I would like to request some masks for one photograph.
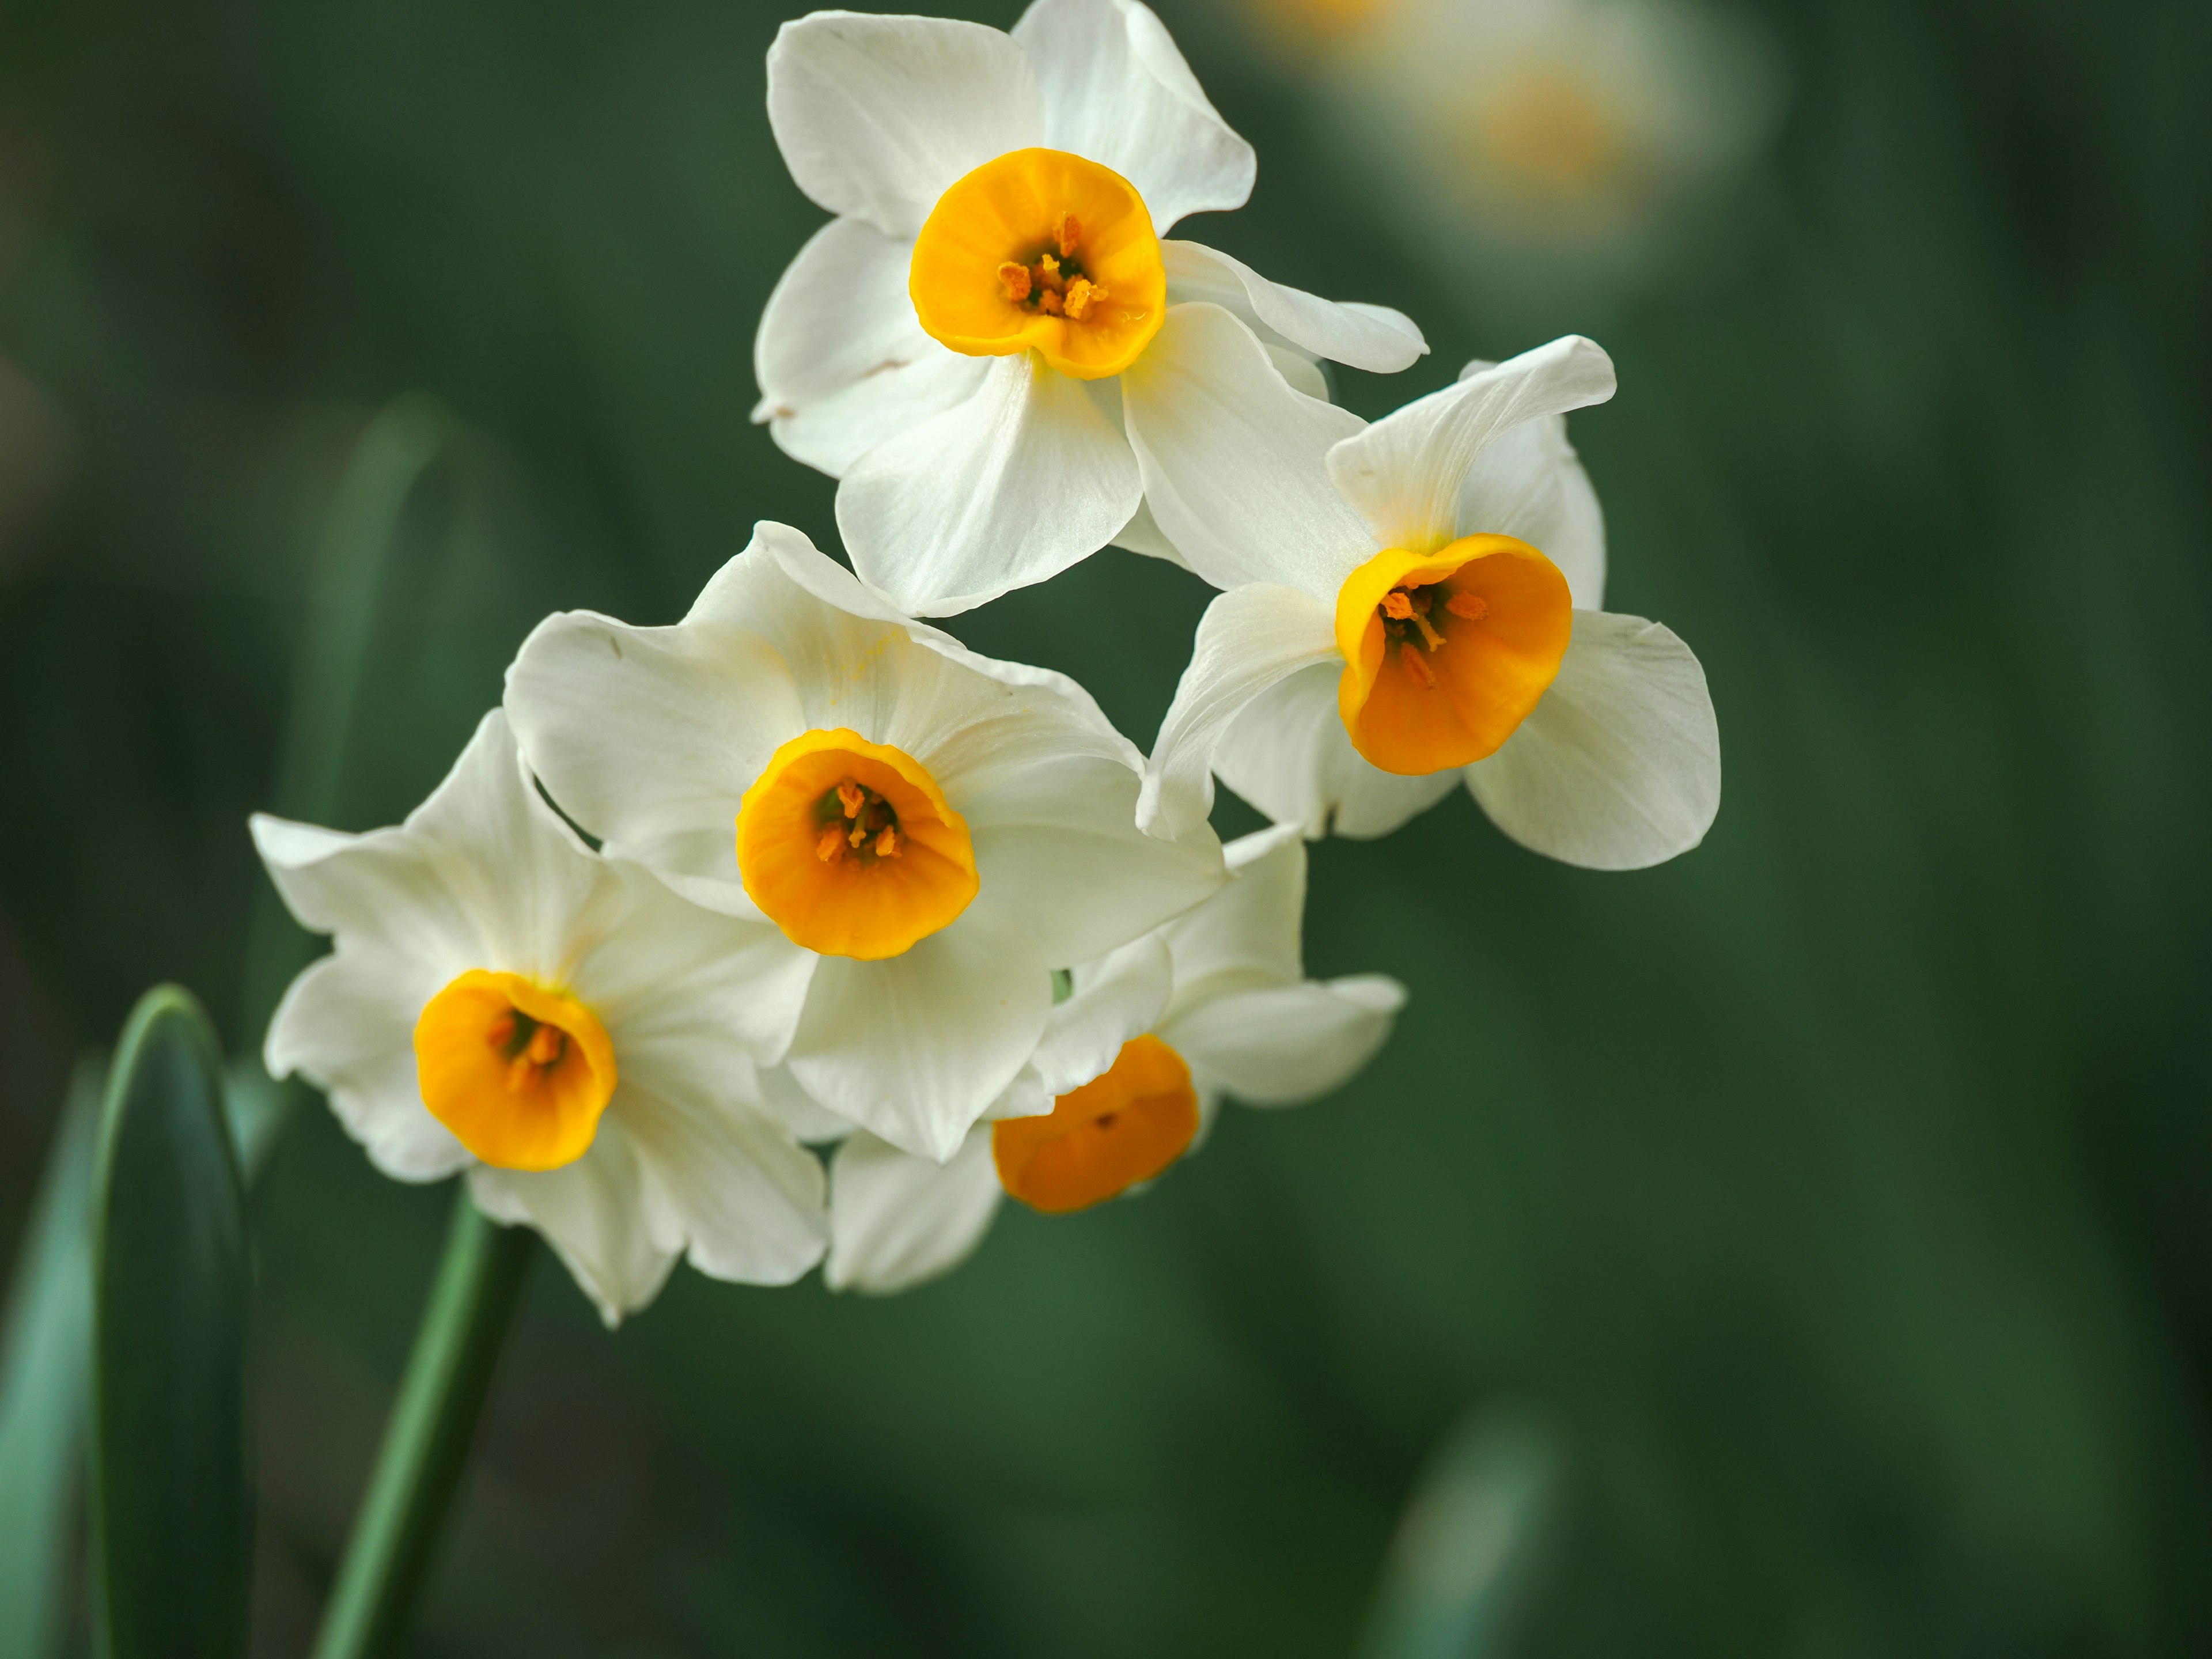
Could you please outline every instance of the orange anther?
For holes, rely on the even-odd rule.
[[[1073,320],[1083,321],[1095,304],[1105,298],[1105,290],[1079,276],[1068,285],[1064,301],[1066,315]]]
[[[842,828],[833,825],[824,830],[817,842],[817,859],[825,863],[835,863],[842,854],[846,848],[845,834]]]
[[[1435,689],[1436,678],[1422,657],[1420,652],[1410,641],[1401,646],[1400,659],[1407,674],[1425,689]]]
[[[1060,258],[1064,259],[1073,256],[1079,244],[1082,228],[1079,220],[1071,213],[1064,211],[1059,215],[1055,224],[1054,235],[1058,246]]]
[[[1402,621],[1413,616],[1413,606],[1407,592],[1401,589],[1394,589],[1384,595],[1381,609],[1388,618]]]
[[[1016,304],[1025,301],[1032,291],[1033,281],[1030,270],[1025,266],[1009,261],[1000,265],[997,273],[1006,298]]]
[[[1488,608],[1486,602],[1479,596],[1470,592],[1455,592],[1446,599],[1446,609],[1453,615],[1468,621],[1480,622],[1487,615]]]
[[[563,1055],[566,1045],[565,1034],[556,1026],[541,1024],[534,1030],[525,1051],[526,1057],[533,1064],[541,1066],[553,1064]]]
[[[527,1090],[536,1078],[536,1068],[527,1055],[517,1055],[509,1064],[506,1082],[509,1093],[520,1093]]]
[[[1042,295],[1039,301],[1041,309],[1048,314],[1062,315],[1065,312],[1065,307],[1060,294],[1048,288]]]
[[[866,799],[866,791],[854,781],[848,780],[838,785],[836,793],[844,815],[848,820],[858,818]]]
[[[515,1015],[511,1012],[496,1018],[485,1035],[490,1046],[502,1049],[514,1041],[516,1027]]]
[[[878,858],[894,858],[899,856],[900,848],[896,829],[887,825],[880,832],[875,841],[873,849]]]

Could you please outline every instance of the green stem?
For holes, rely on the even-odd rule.
[[[442,1522],[465,1465],[474,1431],[537,1244],[526,1228],[499,1226],[482,1216],[464,1188],[458,1194],[442,1261],[313,1651],[313,1659],[374,1659],[399,1651],[415,1600],[433,1556]]]

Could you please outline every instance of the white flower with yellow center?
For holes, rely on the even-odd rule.
[[[752,1060],[789,1025],[805,985],[785,964],[774,929],[698,909],[640,868],[593,854],[540,799],[523,769],[504,715],[493,712],[437,790],[402,825],[353,836],[260,815],[252,821],[256,845],[285,902],[302,926],[335,937],[335,949],[295,980],[271,1022],[264,1057],[271,1077],[301,1073],[325,1092],[343,1124],[386,1175],[422,1182],[465,1171],[477,1205],[495,1219],[532,1225],[548,1239],[610,1323],[651,1301],[679,1255],[715,1278],[772,1285],[797,1279],[820,1257],[826,1239],[820,1164],[763,1105]]]
[[[533,768],[561,806],[614,853],[647,865],[687,897],[730,915],[772,924],[790,971],[807,981],[803,1011],[780,1058],[812,1100],[913,1152],[945,1158],[1036,1050],[1051,1006],[1051,970],[1107,952],[1201,900],[1224,881],[1219,843],[1202,823],[1172,843],[1139,833],[1133,820],[1143,757],[1065,676],[983,658],[898,612],[792,529],[763,523],[751,546],[722,568],[678,625],[642,629],[584,611],[551,617],[528,639],[509,673],[507,704]]]
[[[1295,827],[1278,827],[1240,840],[1225,849],[1233,879],[1221,892],[1146,938],[1074,972],[1073,994],[1054,1011],[1046,1038],[1018,1084],[945,1165],[913,1157],[866,1133],[848,1139],[831,1164],[832,1247],[824,1273],[832,1287],[896,1292],[949,1271],[976,1248],[1006,1194],[1050,1215],[1078,1211],[1125,1193],[1160,1175],[1201,1139],[1226,1094],[1255,1107],[1291,1105],[1333,1092],[1364,1066],[1384,1042],[1406,994],[1395,981],[1373,975],[1316,982],[1303,977],[1301,938],[1307,859]]]
[[[1660,624],[1601,611],[1604,535],[1595,497],[1564,434],[1565,412],[1607,400],[1615,389],[1612,362],[1591,341],[1570,336],[1500,365],[1472,364],[1459,382],[1372,424],[1284,388],[1267,410],[1193,422],[1152,501],[1161,524],[1199,574],[1225,591],[1210,605],[1152,760],[1139,822],[1164,835],[1206,820],[1216,772],[1256,806],[1312,834],[1384,835],[1463,782],[1500,829],[1530,848],[1584,866],[1626,870],[1660,862],[1698,844],[1717,811],[1720,777],[1717,730],[1701,665],[1680,640]],[[1255,349],[1241,333],[1195,314],[1170,320],[1188,356],[1244,356]]]
[[[799,188],[837,216],[804,247],[769,301],[757,343],[757,411],[787,453],[842,480],[836,507],[841,532],[861,577],[915,615],[949,615],[1058,573],[1111,542],[1173,557],[1140,510],[1159,452],[1175,441],[1163,395],[1237,407],[1285,375],[1321,395],[1320,357],[1383,373],[1409,367],[1427,348],[1411,321],[1382,307],[1333,303],[1269,282],[1225,254],[1160,235],[1188,213],[1240,207],[1254,182],[1254,154],[1218,118],[1154,13],[1133,0],[1036,0],[1011,33],[960,21],[823,11],[785,26],[769,56],[769,110],[777,140]],[[1189,304],[1227,307],[1268,349],[1186,390],[1163,324]]]

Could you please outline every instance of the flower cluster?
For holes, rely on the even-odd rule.
[[[550,616],[524,642],[494,710],[441,787],[400,826],[357,836],[258,817],[256,844],[292,913],[336,945],[293,984],[268,1032],[268,1069],[311,1079],[382,1170],[416,1182],[462,1173],[487,1214],[539,1230],[611,1322],[650,1301],[679,1256],[717,1278],[784,1284],[823,1261],[831,1285],[894,1291],[949,1269],[977,1244],[1003,1196],[1058,1214],[1142,1188],[1202,1140],[1224,1096],[1272,1107],[1334,1091],[1382,1046],[1405,994],[1388,978],[1306,979],[1300,944],[1307,837],[1387,834],[1462,782],[1525,846],[1592,868],[1648,866],[1698,843],[1718,805],[1717,733],[1698,662],[1664,627],[1602,611],[1603,526],[1563,418],[1614,390],[1605,354],[1575,337],[1489,366],[1370,426],[1328,402],[1321,358],[1391,372],[1427,349],[1405,317],[1279,287],[1222,253],[1158,235],[1184,214],[1242,204],[1254,156],[1211,106],[1155,15],[1135,0],[1038,0],[1011,34],[958,21],[821,12],[786,27],[769,56],[769,111],[799,185],[836,216],[798,254],[761,322],[761,414],[785,450],[833,475],[850,570],[792,529],[764,522],[675,625],[645,628],[586,611]],[[1046,579],[1109,543],[1176,562],[1218,590],[1149,760],[1064,675],[980,656],[925,622]],[[1208,821],[1218,777],[1276,824],[1224,848]]]

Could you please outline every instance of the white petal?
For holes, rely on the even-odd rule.
[[[1704,673],[1691,650],[1667,628],[1637,617],[1577,611],[1569,648],[1557,678],[1522,725],[1492,757],[1466,769],[1465,776],[1476,799],[1505,834],[1534,850],[1583,867],[1626,870],[1656,865],[1698,844],[1717,812],[1721,781],[1717,727]]]
[[[969,1134],[949,1164],[915,1157],[863,1132],[842,1144],[833,1159],[830,1177],[831,1243],[823,1275],[830,1288],[886,1295],[909,1289],[949,1272],[975,1251],[996,1213],[1002,1191],[993,1163],[991,1131],[983,1126]]]
[[[1029,55],[1043,92],[1048,144],[1114,168],[1137,187],[1160,234],[1189,213],[1240,208],[1249,197],[1257,170],[1254,151],[1215,112],[1157,15],[1134,0],[1035,0],[1012,32]]]
[[[726,1084],[717,1099],[702,1092],[713,1079],[689,1079],[686,1096],[631,1085],[627,1073],[617,1107],[640,1156],[648,1188],[645,1207],[657,1247],[683,1252],[697,1269],[720,1280],[765,1285],[788,1285],[819,1261],[827,1245],[826,1183],[820,1161],[783,1129],[730,1099]]]
[[[969,1128],[1021,1070],[1042,1034],[1051,1002],[1048,970],[1023,929],[979,899],[953,924],[896,957],[871,963],[824,957],[817,966],[804,1017],[786,1063],[805,1089],[823,1104],[905,1150],[942,1161],[952,1156]]]
[[[1429,351],[1425,337],[1412,319],[1392,309],[1371,305],[1332,301],[1296,289],[1273,283],[1234,258],[1195,242],[1172,240],[1162,244],[1172,303],[1202,301],[1226,308],[1250,325],[1264,342],[1285,342],[1312,355],[1375,373],[1396,373],[1409,367]]]
[[[860,575],[913,615],[951,615],[1050,577],[1109,544],[1130,520],[1144,495],[1136,460],[1121,432],[1082,382],[1052,370],[1032,353],[996,359],[975,397],[879,445],[848,472],[836,501],[839,528]]]
[[[1296,826],[1280,825],[1240,838],[1226,849],[1235,870],[1228,886],[1206,903],[1159,931],[1173,964],[1174,994],[1159,1022],[1164,1029],[1186,1018],[1193,1010],[1224,995],[1297,984],[1304,976],[1301,943],[1307,872],[1306,852]]]
[[[1341,663],[1334,660],[1304,669],[1254,698],[1232,724],[1214,757],[1213,770],[1237,794],[1278,823],[1297,824],[1311,839],[1332,834],[1364,840],[1389,834],[1448,795],[1461,780],[1451,769],[1421,776],[1401,776],[1378,769],[1352,748],[1337,703]]]
[[[1395,981],[1376,975],[1245,992],[1209,1001],[1161,1030],[1160,1036],[1184,1057],[1196,1076],[1253,1105],[1286,1105],[1317,1098],[1340,1087],[1370,1061],[1386,1040],[1406,993]]]
[[[506,703],[534,770],[562,807],[613,850],[666,872],[711,880],[729,890],[726,908],[752,915],[737,880],[734,823],[741,796],[778,745],[805,728],[789,670],[773,647],[756,633],[720,622],[689,620],[674,627],[637,628],[595,613],[578,611],[550,616],[532,632],[507,673]]]
[[[444,983],[426,979],[414,965],[373,945],[349,944],[343,952],[318,960],[291,982],[271,1022],[264,1048],[264,1064],[272,1079],[300,1073],[324,1092],[347,1133],[364,1147],[377,1169],[396,1179],[417,1182],[441,1179],[471,1164],[472,1157],[422,1103],[412,1036],[422,1007]]]
[[[387,828],[353,836],[255,813],[248,823],[257,850],[289,910],[302,927],[316,933],[347,935],[413,966],[438,987],[469,968],[483,966],[488,946],[477,917],[446,884],[426,848],[403,828]]]
[[[1425,552],[1446,544],[1459,534],[1459,503],[1468,476],[1483,450],[1499,435],[1521,423],[1602,402],[1612,397],[1615,383],[1612,362],[1598,346],[1583,337],[1570,335],[1408,404],[1333,449],[1327,460],[1329,474],[1344,496],[1359,511],[1378,544]]]
[[[1158,735],[1139,797],[1136,822],[1147,834],[1173,839],[1190,834],[1206,823],[1213,799],[1212,769],[1223,738],[1247,704],[1279,682],[1315,663],[1337,660],[1332,606],[1292,587],[1255,584],[1217,596],[1201,618],[1191,657]]]
[[[1098,957],[1208,897],[1224,881],[1219,844],[1206,825],[1172,842],[1141,832],[1134,822],[1140,775],[1115,762],[1079,757],[1000,771],[991,790],[965,792],[961,803],[972,834],[982,890],[993,906],[1021,923],[1051,967],[1066,967]]]
[[[877,445],[974,396],[988,368],[988,360],[954,353],[922,331],[907,289],[911,244],[890,239],[862,220],[842,218],[827,224],[807,243],[778,283],[763,314],[755,347],[756,375],[763,394],[753,419],[769,422],[775,441],[789,456],[838,477]]]
[[[661,1062],[660,1056],[708,1076],[735,1072],[749,1078],[753,1066],[779,1060],[796,1027],[816,959],[764,920],[738,920],[700,907],[678,896],[642,866],[610,859],[610,871],[623,883],[626,908],[619,922],[593,943],[570,981],[574,994],[596,1012],[615,1042],[622,1076]],[[655,1085],[665,1091],[678,1085],[665,1080]]]
[[[1147,502],[1141,502],[1131,520],[1115,537],[1111,545],[1188,568],[1188,564],[1158,526]]]
[[[1152,1029],[1165,1012],[1174,984],[1173,959],[1164,941],[1155,934],[1146,936],[1076,971],[1071,996],[1054,1007],[1030,1066],[1048,1108],[1051,1100],[1099,1077],[1111,1067],[1127,1042]]]
[[[1567,437],[1565,415],[1532,419],[1500,434],[1479,454],[1462,489],[1458,512],[1458,534],[1500,533],[1516,537],[1544,552],[1565,576],[1576,609],[1601,610],[1607,558],[1603,515],[1591,482]],[[1496,366],[1479,359],[1462,371],[1462,382]]]
[[[1329,481],[1325,460],[1333,447],[1364,428],[1358,416],[1291,389],[1254,334],[1227,312],[1210,304],[1174,306],[1146,354],[1121,377],[1127,434],[1142,467],[1145,495],[1159,526],[1192,569],[1217,587],[1264,582],[1294,586],[1332,602],[1345,577],[1376,550],[1363,525]]]
[[[800,1141],[816,1145],[840,1140],[856,1131],[856,1126],[816,1101],[790,1073],[787,1066],[780,1065],[758,1070],[757,1079],[763,1109]]]
[[[794,180],[811,198],[832,212],[860,217],[889,234],[912,237],[949,185],[995,155],[1044,143],[1043,106],[1029,59],[1007,34],[977,24],[942,19],[822,11],[783,25],[768,54],[768,106],[772,129]]]
[[[472,1199],[488,1217],[511,1224],[531,1224],[550,1243],[611,1328],[656,1297],[678,1254],[655,1245],[642,1200],[646,1181],[635,1148],[619,1124],[603,1120],[599,1135],[582,1159],[554,1171],[521,1172],[477,1165],[468,1175]]]

